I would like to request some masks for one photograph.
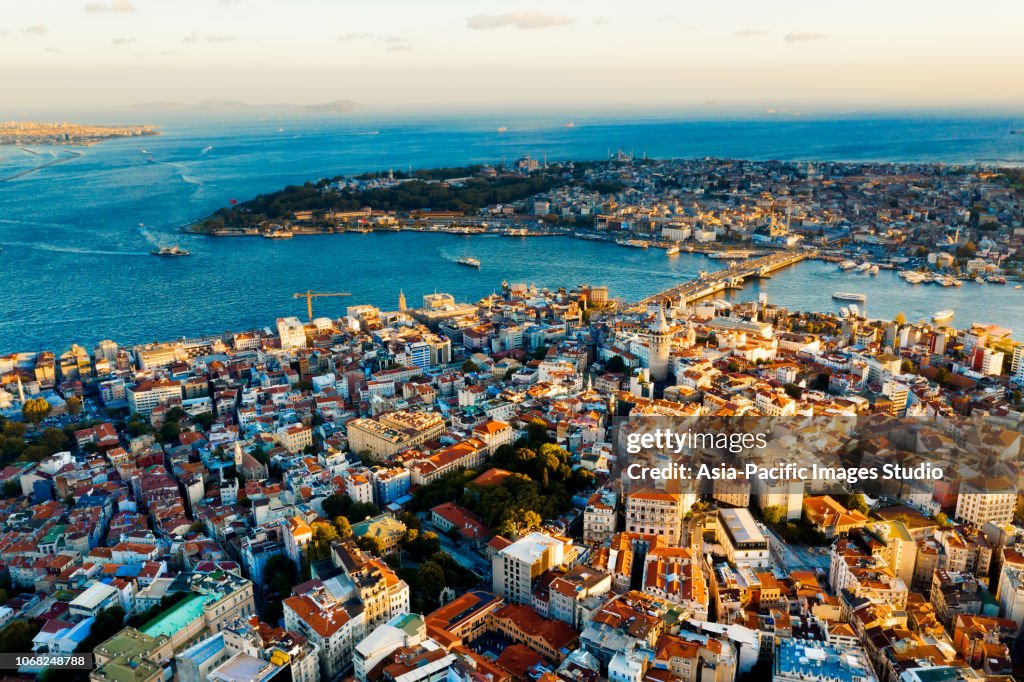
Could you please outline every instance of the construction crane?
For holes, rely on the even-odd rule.
[[[307,309],[309,322],[312,323],[313,317],[312,301],[314,298],[325,297],[342,297],[351,296],[351,294],[346,292],[335,293],[329,292],[318,292],[309,291],[303,292],[294,293],[293,298],[306,298],[307,304]]]

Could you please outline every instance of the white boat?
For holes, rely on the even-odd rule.
[[[508,131],[508,128],[504,126],[499,126],[496,130],[497,133],[504,133]]]
[[[263,236],[264,238],[273,239],[289,239],[294,236],[291,231],[283,230],[275,230],[275,231],[264,233]]]
[[[868,271],[869,275],[876,275],[878,274],[880,269],[878,265],[872,265]]]
[[[831,297],[836,300],[857,302],[862,303],[866,302],[866,295],[857,293],[841,292],[835,292]]]
[[[977,276],[974,281],[979,284],[983,284],[987,282],[985,280],[982,276]]]
[[[947,309],[936,312],[932,317],[932,321],[938,324],[943,324],[948,322],[952,319],[954,315],[954,311],[951,309]]]
[[[855,304],[850,304],[849,308],[851,316],[856,317],[860,317],[860,311],[859,307]]]
[[[854,268],[858,265],[854,261],[850,260],[840,262],[838,267],[842,270],[849,270]]]
[[[666,248],[665,250],[666,254],[670,256],[678,254],[680,250],[678,246],[673,245]]]
[[[859,265],[855,268],[857,272],[866,272],[870,270],[872,266],[870,263],[866,262]]]
[[[482,266],[479,260],[475,258],[467,256],[457,259],[456,263],[458,264],[476,268],[478,269]]]
[[[850,316],[850,310],[847,306],[843,306],[840,308],[840,312],[842,317],[846,317]]]

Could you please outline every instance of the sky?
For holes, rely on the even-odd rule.
[[[157,102],[192,103],[212,99],[307,104],[349,99],[370,110],[449,109],[750,109],[762,111],[1023,108],[1024,4],[1016,0],[992,0],[969,4],[944,0],[862,0],[853,4],[819,0],[160,0],[4,0],[0,20],[0,113],[31,109],[59,112],[91,107],[112,108]]]

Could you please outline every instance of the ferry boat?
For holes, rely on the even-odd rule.
[[[912,271],[905,271],[900,273],[900,275],[904,280],[913,285],[919,284],[925,281],[925,278],[923,274],[918,272]]]
[[[857,302],[862,303],[866,302],[866,295],[857,293],[841,292],[836,292],[831,296],[835,300]]]
[[[859,265],[855,268],[857,272],[866,272],[870,270],[872,266],[869,262],[864,262]]]
[[[987,277],[987,282],[993,284],[1006,284],[1007,282],[1006,278],[1002,276],[998,275],[991,275]]]
[[[629,239],[620,239],[615,241],[617,245],[630,247],[646,249],[649,247],[649,243],[643,240]]]
[[[263,238],[274,239],[289,239],[293,237],[293,232],[286,230],[275,230],[277,231],[268,232],[263,234]]]
[[[952,319],[954,315],[954,311],[951,309],[947,309],[936,312],[932,317],[932,321],[938,324],[943,324],[948,322]]]
[[[878,274],[880,269],[878,265],[872,265],[868,271],[868,274],[873,276]]]
[[[850,260],[846,260],[839,263],[838,267],[842,270],[849,270],[858,266],[854,261]]]
[[[678,254],[680,250],[678,246],[672,245],[665,249],[666,254],[670,256]]]
[[[482,266],[479,260],[475,258],[466,256],[456,260],[456,263],[462,265],[479,269]]]
[[[984,284],[986,283],[985,279],[981,276],[977,276],[974,281],[979,284]]]
[[[178,257],[189,256],[190,252],[177,246],[171,247],[160,247],[159,249],[151,250],[150,254],[155,256],[168,257]]]
[[[497,133],[504,133],[508,131],[508,128],[505,126],[499,126],[496,130]]]

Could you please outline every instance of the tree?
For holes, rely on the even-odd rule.
[[[339,538],[343,540],[352,536],[352,529],[349,520],[343,516],[335,516],[332,522]]]
[[[942,512],[938,512],[935,516],[935,520],[940,527],[944,527],[952,525],[948,518],[946,514]]]
[[[403,545],[409,557],[413,561],[420,561],[440,551],[440,540],[436,533],[429,531],[407,531],[407,539],[403,537]]]
[[[32,640],[38,632],[40,628],[23,619],[16,619],[7,624],[0,632],[0,652],[9,653],[19,653],[32,651],[33,644]]]
[[[624,372],[626,367],[624,359],[620,356],[614,355],[606,362],[606,370],[611,373],[620,373]]]
[[[37,426],[51,411],[51,406],[44,398],[38,397],[36,398],[31,398],[25,402],[22,408],[22,417]]]
[[[356,539],[356,545],[361,549],[374,555],[374,556],[381,557],[384,553],[384,544],[376,537],[368,535],[365,535]]]
[[[427,561],[421,565],[416,575],[416,585],[419,591],[430,603],[435,605],[438,603],[441,591],[446,587],[445,573],[443,568],[433,561]]]
[[[803,390],[799,385],[791,383],[785,383],[783,388],[787,395],[795,400],[799,400],[802,396]]]
[[[330,543],[339,539],[337,532],[332,524],[324,522],[314,522],[313,527],[313,536],[309,546],[309,553],[311,558],[315,560],[323,559],[330,556]]]
[[[164,424],[161,425],[158,435],[159,440],[164,443],[172,443],[177,440],[181,432],[181,427],[178,421],[167,420]]]
[[[851,510],[857,510],[864,514],[869,514],[870,508],[863,494],[859,493],[848,496],[846,502],[846,506]]]
[[[68,398],[65,405],[67,412],[72,416],[77,416],[81,411],[83,406],[82,404],[82,400],[76,396]]]
[[[937,369],[935,376],[935,381],[940,385],[944,385],[951,379],[951,374],[949,370],[944,367],[941,367]]]
[[[785,517],[785,511],[781,505],[773,505],[764,508],[762,511],[762,515],[766,523],[772,526],[776,525],[783,521]]]
[[[465,373],[471,373],[476,371],[479,369],[475,362],[471,359],[466,359],[461,366],[461,371]]]

